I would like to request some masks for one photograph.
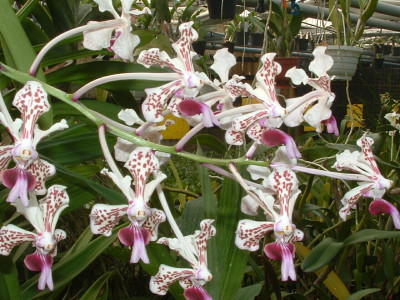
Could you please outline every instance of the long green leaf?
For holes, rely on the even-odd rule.
[[[21,292],[19,284],[18,275],[17,270],[15,265],[12,261],[11,257],[1,256],[0,257],[0,299],[5,300],[16,300],[21,299]]]
[[[359,291],[351,295],[346,299],[349,300],[357,300],[361,299],[366,296],[377,292],[381,290],[378,288],[369,288],[371,289],[367,289]]]
[[[112,271],[104,274],[94,282],[80,299],[81,300],[96,300],[102,290],[103,287],[107,282],[109,278],[114,272],[115,271]]]
[[[342,242],[344,243],[344,246],[346,246],[359,243],[377,239],[398,238],[400,238],[400,231],[384,231],[373,229],[365,229],[353,234]]]
[[[239,184],[231,179],[225,178],[223,184],[220,196],[218,200],[217,222],[216,226],[217,232],[218,257],[224,258],[220,260],[214,258],[212,259],[220,262],[220,298],[216,299],[233,299],[239,288],[241,288],[242,282],[246,269],[246,267],[250,252],[241,250],[235,245],[235,239],[236,235],[235,230],[240,219],[244,219],[245,215],[241,212],[240,207],[241,200],[244,195]]]
[[[251,300],[258,296],[264,284],[264,282],[262,282],[252,285],[239,289],[234,298],[232,299],[235,300]]]
[[[337,242],[332,238],[326,238],[312,250],[310,254],[304,259],[301,265],[302,269],[307,272],[312,272],[316,271],[320,269],[329,263],[337,254],[342,248],[344,244],[343,242]]]

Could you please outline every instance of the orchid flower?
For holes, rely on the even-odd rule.
[[[355,209],[358,201],[361,196],[370,197],[374,199],[371,205],[370,209],[372,209],[371,213],[376,214],[383,212],[390,213],[398,226],[400,223],[400,219],[396,220],[395,219],[399,218],[397,210],[393,207],[387,210],[388,202],[381,199],[385,193],[392,185],[392,181],[387,179],[382,176],[373,155],[371,147],[373,144],[373,139],[365,135],[357,141],[357,145],[361,147],[361,152],[357,151],[351,152],[348,150],[336,155],[336,163],[332,166],[339,170],[348,170],[363,175],[369,179],[368,181],[359,182],[357,187],[347,192],[341,201],[344,206],[339,213],[341,218],[345,221],[350,212],[351,209]],[[382,205],[385,207],[380,208],[378,207]]]
[[[400,131],[400,126],[399,122],[400,118],[400,114],[397,113],[393,111],[394,112],[388,113],[384,116],[385,119],[389,121],[391,126],[395,127],[396,129]]]
[[[84,39],[83,40],[83,45],[86,49],[93,50],[99,50],[103,48],[108,48],[115,53],[117,57],[128,60],[132,62],[134,60],[133,55],[134,50],[140,41],[139,37],[131,33],[132,28],[131,25],[132,18],[137,18],[139,15],[152,13],[147,7],[142,10],[135,9],[131,10],[131,6],[134,0],[121,0],[122,7],[122,11],[121,15],[118,14],[112,4],[112,0],[93,0],[99,5],[99,9],[101,12],[108,11],[113,15],[116,20],[121,20],[121,24],[116,26],[102,27],[102,22],[89,21],[88,25],[93,24],[97,24],[100,26],[96,29],[91,29],[83,32]],[[114,37],[112,37],[112,32],[115,31]]]
[[[216,234],[216,229],[212,224],[215,220],[205,219],[200,224],[200,230],[197,230],[193,235],[185,236],[183,241],[176,238],[160,238],[158,243],[166,245],[171,249],[174,250],[187,261],[188,261],[192,268],[176,268],[161,264],[156,275],[151,277],[150,284],[150,290],[154,293],[160,295],[164,295],[168,292],[168,287],[174,282],[178,280],[184,291],[185,298],[189,300],[210,300],[212,299],[202,286],[212,279],[212,275],[208,269],[207,264],[207,253],[206,249],[208,240]]]
[[[165,216],[162,211],[148,206],[149,199],[158,184],[167,177],[159,171],[157,177],[150,182],[146,183],[153,171],[158,171],[159,167],[159,162],[156,156],[152,152],[150,148],[144,147],[137,147],[130,155],[125,164],[125,168],[129,170],[134,180],[135,191],[132,190],[131,185],[132,178],[128,175],[122,178],[119,174],[103,169],[102,173],[110,177],[112,180],[122,192],[128,201],[128,205],[118,205],[96,204],[93,207],[90,215],[91,223],[91,229],[94,234],[102,234],[105,236],[111,236],[112,230],[123,216],[127,215],[130,222],[129,226],[120,230],[118,234],[119,239],[122,244],[132,247],[131,263],[137,263],[140,259],[145,263],[149,263],[149,261],[145,247],[149,242],[157,240],[158,225],[165,220]]]
[[[31,204],[28,208],[19,201],[12,203],[16,207],[18,212],[25,216],[35,229],[36,233],[30,232],[11,224],[4,226],[0,229],[0,254],[5,256],[9,255],[14,247],[24,242],[31,242],[36,249],[35,253],[27,255],[24,261],[27,268],[32,271],[41,272],[38,284],[39,290],[44,290],[46,286],[52,291],[54,288],[52,274],[53,257],[57,254],[57,243],[67,237],[65,231],[55,228],[59,217],[61,213],[69,204],[69,198],[66,192],[66,187],[59,185],[53,185],[48,190],[46,197],[42,198],[38,203],[35,195],[30,199]]]
[[[242,95],[247,97],[251,97],[259,101],[263,104],[260,109],[253,112],[235,118],[230,129],[226,131],[225,138],[228,144],[235,145],[239,145],[243,144],[245,132],[248,136],[255,141],[254,146],[247,152],[246,157],[250,158],[259,144],[264,144],[272,146],[284,144],[292,150],[291,153],[293,157],[302,157],[297,148],[293,139],[288,135],[276,128],[280,127],[287,112],[279,103],[275,88],[275,76],[281,72],[281,67],[278,63],[274,62],[275,53],[267,53],[261,59],[263,65],[256,75],[257,82],[255,90],[250,85],[242,83],[232,84],[226,88],[229,90],[240,90]]]
[[[171,59],[165,51],[160,52],[160,50],[156,48],[149,49],[141,52],[137,61],[147,67],[152,65],[156,65],[169,68],[178,74],[180,78],[159,87],[146,89],[147,96],[142,106],[144,118],[149,122],[159,122],[163,120],[163,112],[165,108],[170,111],[175,115],[179,117],[186,113],[190,115],[196,115],[190,109],[190,105],[196,105],[197,113],[202,113],[207,122],[215,123],[216,121],[210,108],[203,105],[201,103],[197,104],[191,103],[187,105],[182,103],[180,108],[179,106],[182,101],[192,101],[197,95],[204,84],[210,81],[204,73],[195,72],[192,60],[192,56],[196,53],[191,51],[191,45],[193,41],[197,40],[198,34],[192,27],[193,22],[188,22],[180,25],[179,29],[181,36],[179,40],[171,45],[177,54],[176,58]],[[137,134],[141,133],[140,128]]]
[[[178,104],[178,108],[181,114],[190,125],[194,126],[176,145],[176,149],[178,152],[182,150],[187,141],[191,139],[198,132],[205,127],[212,127],[215,125],[225,129],[230,128],[232,120],[235,115],[226,116],[218,120],[218,113],[227,112],[233,108],[233,102],[240,94],[240,89],[235,90],[233,89],[229,90],[224,86],[229,86],[235,84],[245,78],[235,75],[229,81],[229,72],[232,66],[236,65],[236,59],[234,55],[229,52],[227,48],[216,50],[214,57],[214,62],[211,67],[218,75],[221,81],[215,78],[213,83],[209,82],[209,85],[213,87],[216,91],[207,93],[203,95],[198,96],[194,99],[187,99],[182,101]],[[218,101],[217,109],[214,113],[211,109]]]
[[[262,167],[250,168],[249,171],[253,179],[257,179],[262,178],[262,173],[264,172],[263,190],[252,188],[251,190],[256,194],[263,205],[264,213],[268,214],[270,220],[262,222],[248,219],[239,221],[238,227],[236,233],[235,245],[242,250],[257,251],[261,240],[269,230],[274,232],[275,242],[267,244],[264,249],[265,254],[272,260],[282,260],[281,271],[281,277],[284,282],[290,278],[296,281],[296,275],[293,260],[295,252],[295,246],[292,242],[301,241],[304,235],[302,231],[298,230],[292,222],[292,215],[295,202],[300,192],[298,188],[298,182],[295,173],[287,167],[276,167],[271,174],[267,168]],[[247,196],[242,199],[242,212],[252,215],[257,215],[257,210],[258,206],[253,199]],[[277,200],[272,196],[273,194],[277,195]]]
[[[2,98],[0,100],[1,103],[0,122],[4,125],[14,141],[14,145],[0,146],[0,165],[1,181],[3,185],[11,189],[6,202],[13,202],[18,198],[20,198],[24,206],[28,206],[28,192],[34,192],[35,194],[42,195],[46,194],[45,181],[47,178],[55,174],[55,167],[46,161],[40,159],[36,150],[36,146],[42,138],[55,131],[62,130],[69,127],[65,120],[55,124],[46,130],[39,129],[36,123],[41,115],[49,110],[50,106],[47,98],[47,94],[39,82],[30,81],[20,90],[16,94],[12,104],[21,112],[21,119],[18,118],[13,121],[6,108]],[[16,165],[11,169],[7,169],[12,158]]]
[[[120,16],[112,5],[112,0],[94,0],[99,6],[100,12],[109,11],[114,17],[114,19],[100,22],[91,21],[86,25],[75,28],[65,32],[57,36],[44,46],[35,59],[30,68],[30,73],[33,77],[41,61],[48,51],[61,41],[78,33],[84,33],[83,45],[86,49],[93,50],[99,50],[106,48],[115,53],[116,56],[126,60],[133,61],[133,56],[134,50],[140,41],[139,37],[131,33],[132,28],[131,25],[132,20],[143,14],[150,14],[151,12],[147,7],[142,10],[134,9],[130,10],[133,0],[121,0],[122,8],[122,12]],[[111,35],[115,32],[114,36]]]
[[[330,109],[336,96],[331,92],[330,85],[331,77],[326,73],[333,66],[333,60],[331,56],[325,54],[326,47],[320,46],[313,51],[314,59],[309,66],[309,70],[318,76],[318,78],[309,78],[303,69],[298,69],[294,67],[286,72],[285,76],[290,77],[293,83],[297,85],[302,83],[307,84],[316,89],[300,97],[286,99],[286,106],[287,114],[284,119],[285,126],[293,127],[298,126],[304,121],[316,128],[316,132],[322,132],[321,123],[326,124],[329,133],[339,134],[335,118],[334,118]]]

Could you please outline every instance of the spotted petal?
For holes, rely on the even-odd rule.
[[[51,164],[44,160],[38,159],[37,159],[31,163],[28,168],[30,172],[34,177],[36,182],[35,187],[35,193],[38,195],[42,195],[46,194],[47,190],[45,186],[45,182],[49,177],[53,176],[56,172],[55,166]]]
[[[180,61],[184,63],[184,69],[189,72],[194,72],[192,57],[191,51],[190,51],[192,43],[198,39],[198,33],[192,28],[193,22],[182,23],[179,27],[179,30],[181,35],[180,39],[176,42],[172,44],[172,46],[177,54],[177,56],[180,60]]]
[[[360,160],[364,163],[363,168],[367,171],[372,175],[378,176],[381,175],[380,171],[374,158],[371,146],[375,143],[374,142],[373,139],[364,135],[364,136],[357,141],[357,145],[361,147],[362,151],[361,153]]]
[[[368,192],[373,188],[374,184],[375,183],[364,183],[346,193],[341,201],[344,206],[339,212],[340,217],[345,221],[346,220],[348,215],[350,215],[350,210],[356,208],[356,205],[360,197],[367,193]]]
[[[256,74],[257,83],[257,87],[254,92],[255,92],[254,96],[266,105],[271,105],[278,100],[275,88],[275,79],[276,75],[280,74],[282,69],[280,65],[274,61],[275,53],[268,53],[261,57],[262,66],[260,70]]]
[[[61,213],[64,209],[68,207],[69,203],[69,198],[66,192],[66,187],[59,185],[52,185],[49,189],[46,197],[41,199],[39,202],[39,206],[43,212],[44,220],[44,231],[54,233],[56,224]]]
[[[169,99],[174,95],[181,89],[182,89],[184,85],[184,81],[180,79],[181,80],[176,80],[156,88],[151,88],[145,89],[147,96],[142,105],[142,109],[144,118],[149,122],[161,122],[163,119],[162,113]]]
[[[124,166],[129,170],[132,175],[134,179],[135,189],[135,198],[141,197],[143,200],[145,196],[145,190],[146,182],[151,173],[159,169],[159,163],[157,158],[152,152],[150,148],[144,147],[139,147],[132,152],[128,160]]]
[[[255,251],[259,249],[259,245],[260,241],[268,231],[272,231],[274,228],[274,222],[261,222],[247,219],[239,221],[238,227],[236,231],[235,245],[240,249],[244,250]]]
[[[90,221],[91,231],[95,234],[102,234],[105,236],[110,236],[113,228],[117,225],[120,219],[126,214],[129,205],[113,205],[99,204],[95,204],[92,209],[90,216]]]
[[[17,92],[13,101],[13,105],[21,112],[21,119],[24,121],[23,126],[23,130],[22,134],[21,139],[33,139],[33,134],[35,125],[39,117],[50,109],[49,103],[47,99],[47,93],[39,82],[32,81],[28,81],[22,89]]]
[[[150,239],[151,241],[155,241],[157,240],[158,232],[158,228],[159,224],[165,221],[166,219],[164,212],[160,210],[153,208],[151,208],[151,214],[146,220],[143,224],[142,227],[148,230],[150,234]]]
[[[198,259],[200,264],[202,265],[207,264],[207,243],[210,238],[216,234],[216,230],[214,226],[212,226],[213,221],[215,220],[207,219],[202,221],[201,220],[200,227],[201,228],[200,232],[196,231],[195,235],[193,240],[196,245],[198,254]]]
[[[268,178],[268,186],[275,190],[277,194],[280,207],[280,215],[283,216],[283,215],[288,216],[291,220],[291,215],[293,211],[293,207],[300,191],[298,189],[298,181],[296,176],[294,172],[290,168],[284,167],[277,167]]]
[[[5,256],[9,255],[14,247],[24,242],[28,242],[35,241],[37,237],[37,235],[31,232],[22,229],[14,225],[10,224],[6,226],[3,226],[0,230],[0,254]]]
[[[1,146],[0,149],[0,176],[3,171],[6,170],[12,158],[12,156],[11,152],[13,148],[13,146]]]
[[[194,276],[195,274],[194,270],[192,269],[176,268],[161,264],[158,273],[154,276],[151,277],[150,284],[150,291],[155,294],[162,295],[166,295],[169,286],[174,282],[178,280],[185,280],[186,278]]]
[[[150,48],[152,49],[142,51],[139,56],[137,60],[137,62],[145,66],[145,67],[149,67],[152,65],[156,65],[162,67],[167,67],[173,70],[179,74],[184,76],[183,70],[175,65],[174,62],[168,55],[165,51],[161,51],[157,48]]]

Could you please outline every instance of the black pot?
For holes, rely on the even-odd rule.
[[[246,46],[248,45],[249,37],[249,32],[236,32],[235,39],[235,44],[238,46]]]
[[[209,13],[209,18],[212,19],[233,19],[235,15],[236,1],[237,0],[207,0],[207,4]],[[221,11],[221,7],[222,9],[222,14]]]
[[[203,40],[199,40],[201,41],[196,41],[192,43],[193,50],[198,54],[203,56],[205,52],[207,41]]]
[[[376,69],[382,69],[384,64],[384,59],[382,58],[374,58],[373,61],[373,67]]]
[[[298,51],[304,51],[308,50],[308,47],[309,39],[297,38],[295,38],[295,49]]]
[[[264,38],[264,33],[252,33],[251,36],[251,43],[252,47],[261,47],[263,46]]]
[[[384,45],[382,44],[374,44],[373,46],[375,54],[376,53],[383,53],[383,51]]]
[[[233,42],[227,42],[229,41],[225,42],[222,44],[222,48],[228,48],[228,50],[230,53],[234,53],[234,49],[235,45]]]
[[[383,54],[386,55],[390,55],[392,52],[392,45],[384,45],[383,48]]]
[[[396,46],[392,48],[392,55],[395,56],[400,56],[400,47]]]

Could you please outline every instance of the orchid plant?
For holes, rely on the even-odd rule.
[[[123,0],[118,8],[109,0],[94,0],[100,11],[110,13],[115,19],[93,22],[60,34],[43,47],[34,61],[21,66],[13,63],[23,59],[21,53],[7,49],[14,42],[0,25],[5,62],[1,66],[0,122],[11,138],[4,138],[0,151],[1,194],[6,203],[0,204],[0,257],[0,280],[5,283],[0,292],[0,298],[15,299],[42,297],[54,290],[54,296],[95,298],[101,294],[116,299],[138,297],[151,298],[150,293],[162,296],[170,294],[176,299],[194,300],[256,298],[281,298],[280,281],[290,281],[298,292],[320,299],[314,286],[339,299],[345,299],[353,292],[379,292],[361,289],[369,280],[358,276],[344,280],[341,276],[347,265],[367,274],[385,274],[386,278],[376,282],[381,294],[391,298],[395,295],[400,276],[393,268],[398,241],[400,225],[397,184],[398,180],[397,135],[379,144],[371,132],[346,133],[343,127],[340,132],[331,108],[336,104],[327,71],[332,67],[332,58],[325,54],[325,47],[316,47],[309,69],[315,76],[310,78],[304,70],[293,68],[286,73],[294,85],[307,84],[313,89],[304,95],[284,100],[275,86],[275,77],[282,71],[273,53],[263,54],[254,89],[230,70],[236,58],[225,49],[216,50],[211,68],[219,78],[214,80],[195,68],[192,44],[198,37],[191,21],[176,26],[181,36],[171,44],[176,56],[151,46],[137,54],[134,50],[140,41],[131,28],[139,15],[149,11],[133,0]],[[83,33],[83,47],[89,50],[108,49],[115,54],[114,60],[101,66],[107,75],[103,77],[93,69],[94,80],[71,81],[84,85],[77,90],[63,85],[69,67],[63,64],[57,69],[33,78],[44,55],[58,42],[78,33]],[[163,141],[163,131],[170,126],[169,113],[194,127],[172,147]],[[100,85],[112,92],[114,103],[81,99],[87,91]],[[298,127],[306,123],[316,130],[305,143],[298,142],[281,126]],[[191,192],[184,184],[190,163],[195,164],[200,189]],[[145,94],[140,112],[130,100],[132,86]],[[33,278],[14,267],[4,271],[5,266],[19,264],[22,254],[27,269],[41,274]],[[202,129],[212,127],[225,133],[223,140],[198,134]],[[40,129],[37,121],[46,113],[54,116],[55,123]],[[252,98],[257,104],[234,106],[234,101],[239,96]],[[199,145],[196,153],[184,151],[184,146],[194,137]],[[135,72],[135,68],[142,70],[151,66],[165,68],[170,72]],[[4,82],[16,89],[11,108],[9,96],[14,90],[5,90]],[[32,242],[36,252],[28,254],[23,242]],[[377,262],[372,265],[362,262],[374,256]],[[91,272],[100,278],[89,283],[93,276],[83,276]],[[387,115],[389,121],[396,121],[397,114]],[[27,3],[26,10],[34,4],[42,8],[43,3]],[[138,277],[146,283],[137,290]],[[123,65],[133,72],[119,72]],[[201,149],[204,144],[217,152]],[[86,67],[74,64],[73,70]],[[356,263],[347,260],[357,255]],[[384,155],[388,147],[391,159]],[[22,117],[12,119],[18,111]],[[80,288],[90,284],[84,293]],[[60,260],[53,261],[58,251]],[[90,66],[104,62],[95,60]],[[131,264],[121,271],[128,260]],[[30,75],[25,72],[31,64]]]

